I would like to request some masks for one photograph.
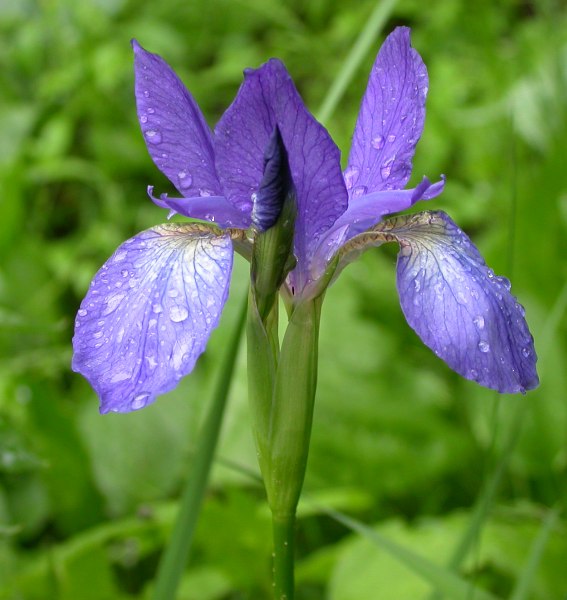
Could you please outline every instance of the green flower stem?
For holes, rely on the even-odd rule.
[[[276,517],[274,514],[272,520],[273,529],[274,551],[273,557],[274,563],[274,596],[275,600],[293,600],[294,596],[294,550],[295,528],[295,515],[290,515],[286,517]]]
[[[296,510],[305,475],[311,432],[317,376],[319,322],[323,296],[302,302],[293,308],[279,353],[273,351],[273,342],[277,337],[277,304],[267,319],[260,318],[254,295],[251,291],[247,331],[248,348],[249,395],[260,467],[272,516],[274,549],[274,600],[292,600],[294,596],[294,531]]]
[[[172,534],[171,539],[159,564],[155,587],[152,596],[153,600],[173,600],[187,562],[195,528],[206,489],[209,473],[211,468],[220,431],[226,403],[247,311],[247,302],[244,300],[221,365],[218,381],[215,387],[211,405],[197,442],[192,472],[185,486],[177,519]]]

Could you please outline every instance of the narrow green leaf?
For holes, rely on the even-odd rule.
[[[356,71],[397,4],[397,0],[384,0],[376,3],[376,7],[368,19],[366,26],[358,37],[343,65],[340,72],[333,82],[321,106],[316,114],[317,119],[323,123],[327,121],[333,113],[352,79]]]
[[[528,600],[530,594],[533,581],[543,558],[543,554],[551,533],[556,525],[559,518],[559,510],[555,509],[548,512],[541,526],[540,530],[533,543],[531,550],[524,568],[520,570],[520,576],[510,597],[510,600]]]
[[[170,600],[175,597],[175,593],[186,565],[193,537],[216,448],[236,359],[244,326],[248,303],[246,293],[222,363],[217,384],[214,390],[212,402],[197,443],[192,472],[188,479],[184,490],[178,515],[169,545],[166,549],[159,566],[153,596],[153,600]]]
[[[389,555],[397,560],[415,574],[449,597],[453,600],[497,600],[496,596],[478,588],[447,569],[433,563],[412,551],[383,536],[373,529],[356,520],[349,517],[335,510],[325,509],[324,512],[351,530],[361,534],[382,550],[386,551]]]

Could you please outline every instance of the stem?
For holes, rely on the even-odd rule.
[[[274,578],[274,600],[293,600],[294,596],[294,546],[295,514],[278,517],[274,514],[272,519],[273,531],[274,552],[273,556],[274,562],[273,566]]]
[[[226,351],[222,362],[218,380],[215,387],[212,402],[198,439],[192,473],[188,479],[182,496],[180,508],[170,541],[159,564],[152,600],[173,600],[180,580],[187,562],[195,528],[200,511],[222,423],[223,416],[247,311],[247,294],[246,294]]]

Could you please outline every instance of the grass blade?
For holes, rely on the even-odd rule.
[[[397,4],[397,0],[384,0],[376,3],[376,7],[370,16],[365,27],[360,34],[345,61],[338,75],[331,86],[322,104],[316,114],[317,119],[324,124],[333,113],[359,66]]]
[[[238,317],[222,362],[218,380],[213,393],[212,403],[206,417],[197,443],[192,472],[185,486],[177,519],[173,529],[172,536],[159,565],[152,600],[171,600],[174,596],[187,562],[195,528],[199,515],[221,427],[228,394],[247,312],[247,303],[248,293],[246,293]]]
[[[348,528],[364,536],[379,548],[385,551],[422,579],[453,600],[497,600],[496,596],[480,589],[457,575],[446,568],[437,565],[410,550],[387,538],[360,522],[334,510],[324,509],[327,514]]]

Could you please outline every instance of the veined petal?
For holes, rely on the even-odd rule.
[[[234,207],[224,196],[204,196],[180,198],[170,197],[166,194],[162,194],[157,199],[153,194],[153,186],[148,186],[148,194],[154,203],[162,208],[166,208],[170,209],[170,217],[177,213],[190,218],[205,220],[216,224],[222,228],[234,227],[238,228],[247,229],[251,223],[251,215],[243,212]]]
[[[309,277],[309,265],[319,240],[347,207],[347,195],[340,167],[340,152],[326,131],[307,110],[283,64],[278,60],[272,59],[257,70],[249,70],[235,100],[223,116],[215,129],[215,148],[218,172],[221,176],[223,188],[228,191],[229,198],[234,204],[252,207],[252,194],[256,193],[263,174],[263,155],[275,126],[279,127],[289,159],[290,168],[297,196],[297,216],[295,225],[294,251],[299,263],[290,275],[295,289],[301,290]]]
[[[398,26],[386,39],[379,52],[372,69],[355,128],[345,179],[350,197],[355,198],[357,188],[363,186],[367,193],[389,189],[403,189],[411,176],[413,152],[422,132],[425,115],[425,101],[428,89],[427,70],[419,54],[410,46],[410,28]]]
[[[182,195],[191,197],[202,195],[214,196],[223,194],[215,171],[212,134],[197,104],[182,82],[168,64],[159,56],[146,51],[134,39],[132,43],[135,55],[135,89],[138,117],[148,150],[157,167],[165,174]]]
[[[192,370],[198,357],[204,350],[212,329],[217,325],[227,296],[232,266],[232,248],[229,236],[202,225],[172,223],[147,230],[122,244],[96,275],[78,313],[75,325],[73,369],[86,377],[101,399],[101,412],[126,412],[147,406],[158,395],[173,389],[181,378]]]
[[[397,283],[402,308],[408,322],[424,342],[453,369],[465,377],[500,392],[515,393],[535,388],[539,382],[536,370],[536,357],[533,340],[524,317],[524,309],[510,292],[510,282],[503,277],[495,276],[471,241],[444,212],[425,212],[391,220],[387,233],[399,241],[401,248],[398,256]]]

